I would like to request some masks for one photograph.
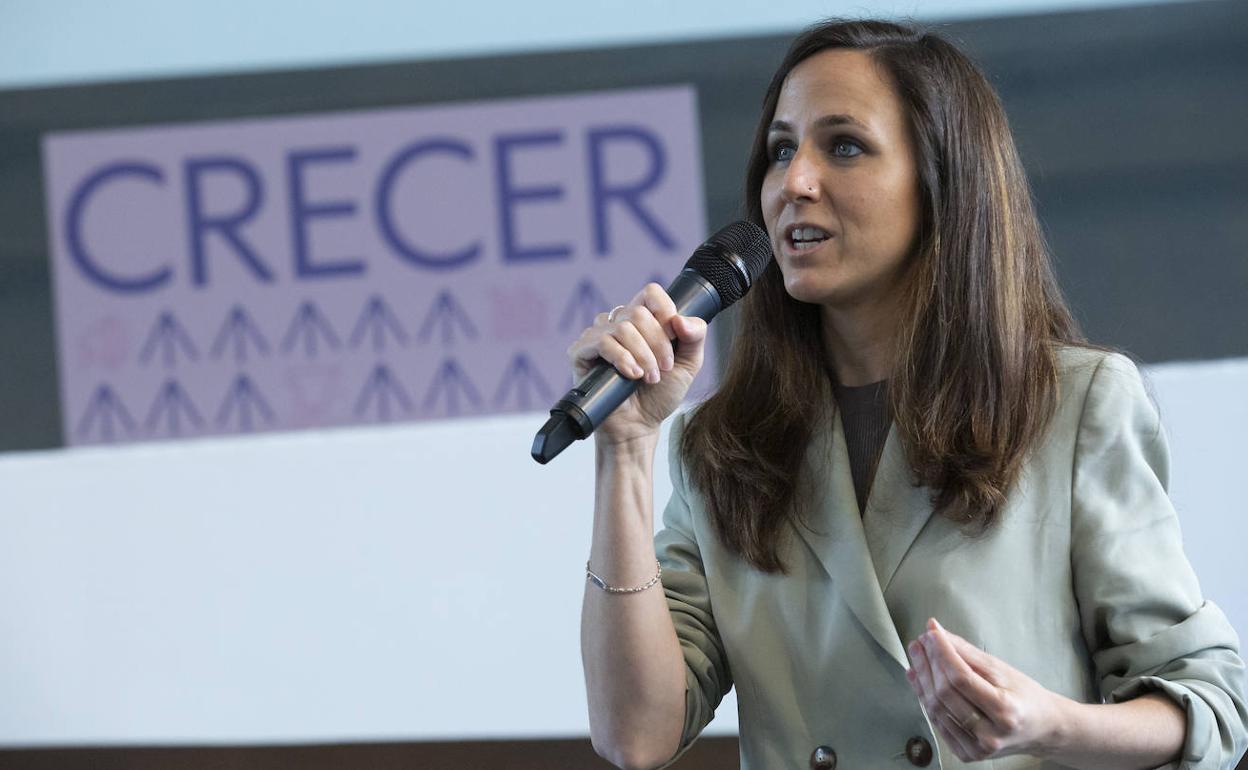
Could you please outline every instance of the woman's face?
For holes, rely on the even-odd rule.
[[[761,190],[762,211],[788,294],[800,301],[842,307],[885,301],[898,287],[904,266],[915,247],[921,217],[916,164],[903,107],[885,73],[862,51],[826,50],[803,61],[789,73],[782,87],[768,136],[769,165]]]

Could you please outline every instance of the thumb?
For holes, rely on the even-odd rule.
[[[675,355],[677,363],[682,363],[698,368],[702,362],[704,345],[707,333],[707,323],[700,318],[691,316],[677,316],[672,319],[671,325],[676,338]]]

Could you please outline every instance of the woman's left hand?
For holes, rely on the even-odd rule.
[[[1013,754],[1031,754],[1043,756],[1053,749],[1068,706],[1074,702],[1043,687],[1024,674],[945,629],[931,618],[925,633],[908,645],[912,666],[906,676],[935,726],[962,761],[974,761]]]

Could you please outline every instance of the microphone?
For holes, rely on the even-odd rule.
[[[680,273],[666,289],[681,316],[697,316],[708,322],[743,296],[773,258],[766,230],[749,221],[737,221],[719,230],[697,248]],[[600,359],[598,363],[550,409],[550,417],[534,438],[530,454],[538,463],[546,464],[574,441],[588,437],[604,419],[631,395],[642,381],[625,378],[609,363]]]

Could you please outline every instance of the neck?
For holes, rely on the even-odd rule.
[[[821,308],[825,352],[835,371],[841,385],[852,387],[874,383],[890,378],[894,351],[897,311],[891,304],[871,303],[848,308],[825,305]]]

